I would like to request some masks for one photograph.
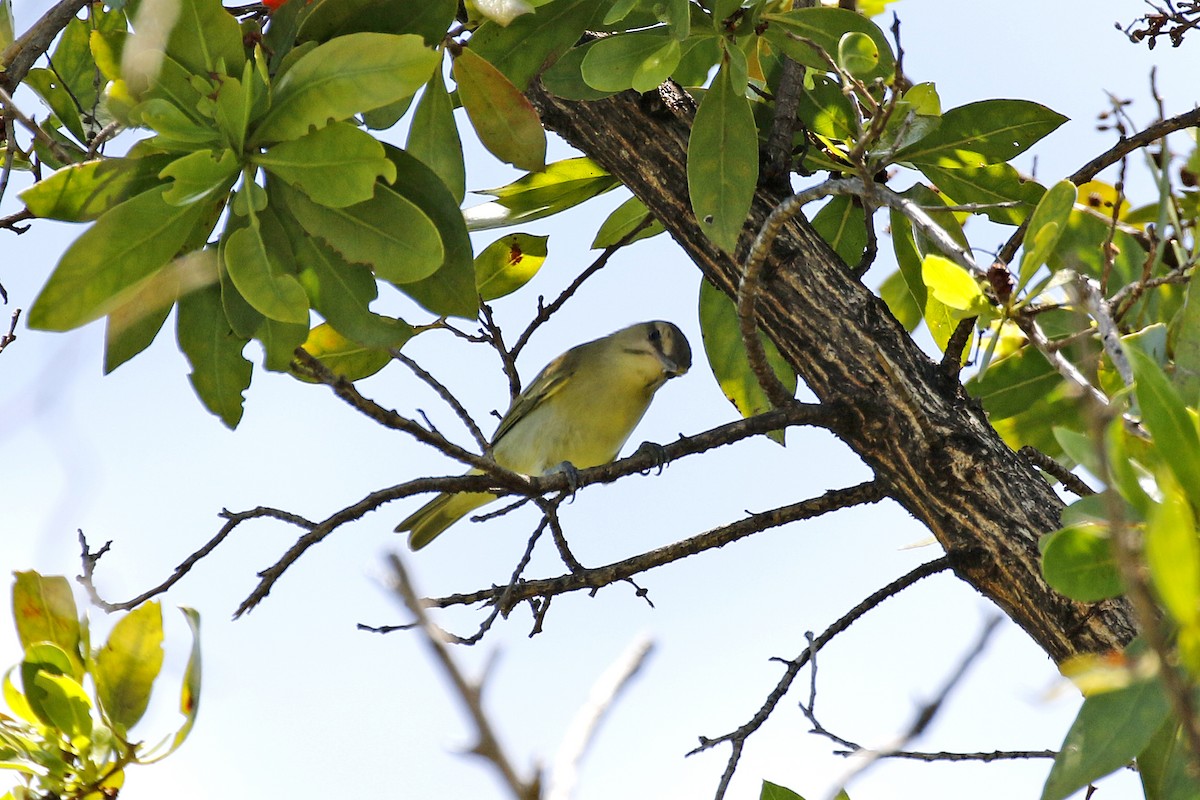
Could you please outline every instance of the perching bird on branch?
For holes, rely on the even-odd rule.
[[[498,465],[522,474],[537,476],[565,465],[581,469],[612,462],[644,414],[657,390],[669,379],[683,374],[691,367],[691,347],[681,330],[670,322],[653,321],[636,324],[599,339],[576,346],[550,362],[514,402],[501,421],[491,443],[491,454]],[[409,544],[414,551],[421,548],[468,513],[496,498],[490,493],[442,493],[404,520],[395,531],[410,531]]]

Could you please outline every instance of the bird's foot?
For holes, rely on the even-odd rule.
[[[564,461],[559,464],[547,470],[545,474],[565,474],[568,486],[568,496],[572,501],[580,485],[580,471],[570,461]]]
[[[632,456],[647,456],[652,459],[653,465],[642,472],[642,474],[649,474],[651,468],[656,469],[656,475],[661,475],[666,465],[669,461],[664,447],[656,443],[644,441],[637,449]]]

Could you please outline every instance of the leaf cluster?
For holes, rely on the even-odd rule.
[[[103,645],[92,648],[87,620],[79,616],[67,578],[17,571],[12,592],[15,624],[25,657],[3,675],[3,695],[9,714],[0,714],[0,768],[15,771],[22,783],[4,795],[4,800],[33,800],[42,796],[91,800],[116,796],[125,782],[125,771],[131,764],[150,763],[166,757],[184,743],[192,728],[199,708],[201,672],[198,637],[199,615],[193,609],[181,608],[193,635],[193,645],[183,679],[179,709],[185,720],[177,731],[150,748],[131,737],[131,730],[144,716],[163,662],[161,606],[155,601],[145,602],[119,619]]]

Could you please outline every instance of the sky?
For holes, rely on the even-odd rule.
[[[461,752],[472,743],[470,729],[445,681],[413,633],[372,634],[355,628],[409,621],[386,587],[385,554],[402,551],[422,593],[440,595],[505,583],[537,518],[529,508],[485,524],[462,524],[415,556],[391,529],[421,501],[393,503],[332,535],[290,568],[261,606],[235,622],[230,614],[299,533],[269,520],[245,524],[162,599],[168,610],[167,669],[141,734],[149,741],[171,732],[188,637],[178,605],[201,612],[204,684],[197,726],[182,750],[158,765],[130,769],[122,799],[395,796],[505,797],[487,766]],[[219,512],[269,505],[318,520],[376,490],[424,475],[458,474],[458,465],[354,413],[327,390],[256,369],[240,429],[229,432],[194,399],[170,323],[150,350],[108,376],[101,376],[102,325],[59,335],[25,330],[0,357],[0,569],[77,575],[79,528],[94,546],[113,541],[96,574],[105,599],[123,601],[158,583],[220,528]],[[548,763],[593,683],[638,636],[654,641],[652,656],[607,716],[583,765],[577,798],[710,798],[727,759],[727,747],[685,759],[699,736],[719,736],[741,725],[757,710],[781,673],[773,658],[796,658],[809,630],[818,633],[871,592],[940,553],[924,529],[891,502],[778,528],[639,577],[653,608],[625,584],[555,599],[541,634],[531,638],[529,610],[520,607],[478,646],[453,650],[470,675],[487,674],[486,704],[518,766]],[[1156,113],[1147,88],[1152,65],[1170,115],[1192,107],[1200,40],[1177,50],[1130,45],[1113,25],[1149,8],[1116,0],[966,4],[944,0],[899,1],[908,76],[936,83],[944,108],[992,96],[1037,100],[1072,118],[1018,164],[1051,184],[1112,144],[1114,134],[1095,130],[1110,94],[1135,100],[1130,113],[1148,123]],[[785,449],[761,437],[671,464],[663,473],[585,489],[561,512],[574,552],[587,566],[604,564],[740,518],[869,478],[858,457],[820,430],[793,429]],[[890,743],[955,668],[995,608],[952,575],[937,575],[882,605],[834,641],[819,657],[817,715],[826,728],[868,746]],[[1044,654],[1007,621],[916,748],[932,750],[1042,749],[1058,746],[1080,702]],[[682,327],[699,356],[696,270],[664,236],[620,252],[530,344],[519,365],[526,380],[565,348],[644,319],[670,319]],[[808,699],[808,672],[746,749],[728,797],[754,798],[764,777],[814,799],[826,796],[852,765],[814,734],[795,702]],[[1004,798],[1036,796],[1050,763],[938,764],[879,762],[849,787],[852,798]],[[550,258],[528,290],[495,302],[498,321],[510,337],[523,328],[540,294],[553,298],[595,254],[586,250],[598,223],[627,196],[615,191],[568,213],[521,228],[550,236]],[[688,375],[665,385],[625,450],[704,430],[736,418],[701,357]],[[420,336],[405,350],[455,391],[481,423],[508,401],[495,355],[436,332]],[[63,248],[83,228],[40,220],[22,237],[0,231],[0,277],[12,308],[27,309]],[[407,415],[423,411],[458,442],[471,440],[430,390],[397,365],[359,384],[364,394]],[[517,176],[469,144],[469,188],[499,186]],[[468,608],[438,618],[455,633],[472,633],[484,612]],[[0,623],[0,667],[21,657],[11,627]],[[539,552],[526,574],[549,577],[563,571],[551,552]],[[47,4],[13,0],[19,30]],[[1000,246],[1006,231],[968,231],[981,250]],[[1129,796],[1135,781],[1127,774],[1109,781],[1106,797]],[[872,284],[893,269],[885,236]],[[383,301],[414,322],[423,320],[397,296]],[[551,159],[572,154],[552,140]],[[112,623],[92,608],[98,631]],[[478,235],[477,251],[499,234]]]

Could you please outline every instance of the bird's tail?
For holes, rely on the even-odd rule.
[[[409,546],[414,551],[423,548],[444,531],[473,510],[495,499],[495,495],[488,493],[457,493],[453,494],[440,494],[400,523],[395,530],[399,532],[410,531]]]

